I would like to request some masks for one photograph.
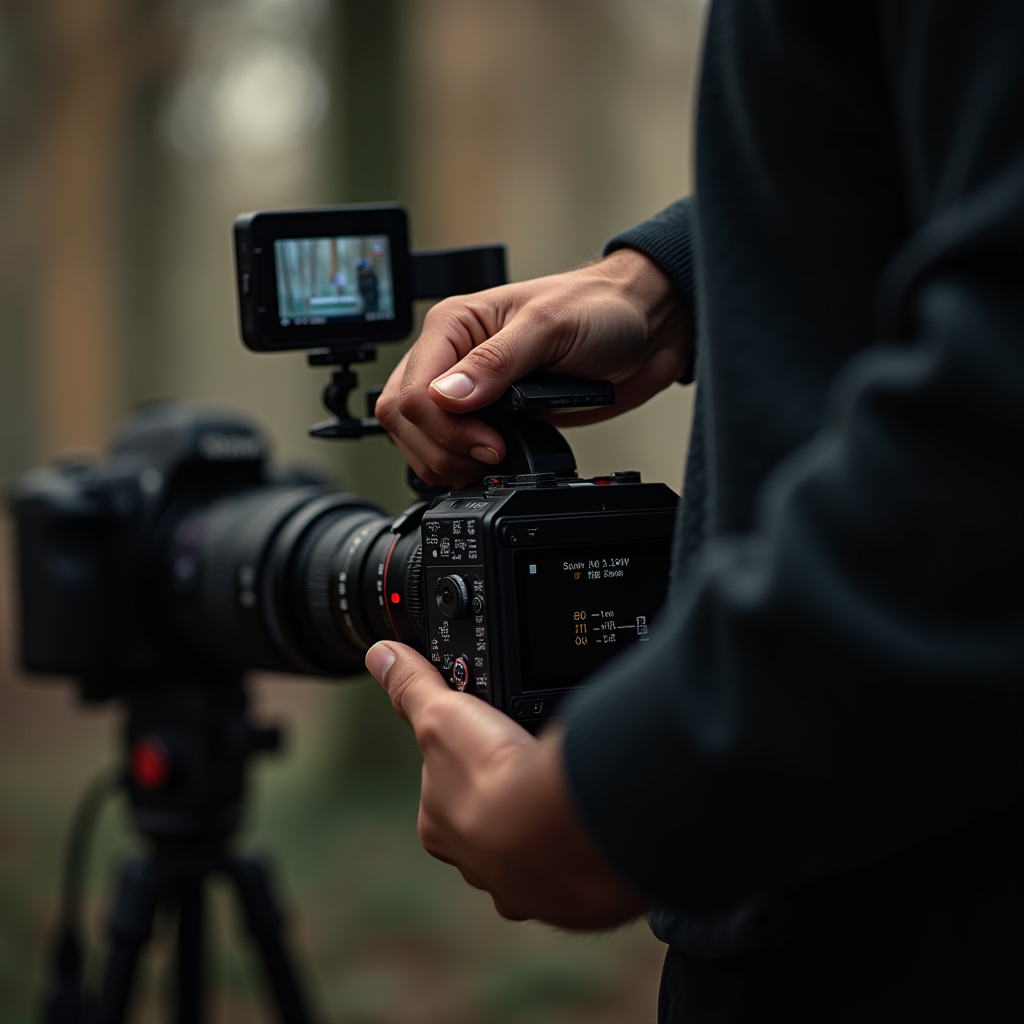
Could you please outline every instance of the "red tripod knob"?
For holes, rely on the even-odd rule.
[[[130,767],[132,780],[139,787],[146,790],[155,790],[161,788],[166,782],[170,774],[171,762],[168,750],[163,741],[154,736],[143,736],[134,743],[131,753]]]

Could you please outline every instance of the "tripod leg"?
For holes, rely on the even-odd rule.
[[[154,862],[142,859],[132,859],[122,867],[117,898],[108,926],[111,948],[106,967],[96,1018],[96,1024],[121,1024],[125,1019],[140,950],[150,936],[162,884],[161,873]]]
[[[177,962],[177,989],[176,1012],[178,1024],[201,1024],[204,1016],[202,994],[202,968],[204,952],[204,922],[202,877],[184,879],[179,888],[179,914],[176,958]]]
[[[273,898],[266,869],[261,861],[253,857],[236,856],[230,859],[228,869],[237,887],[245,912],[248,929],[259,945],[267,977],[275,999],[282,1024],[310,1024],[310,1015],[283,938],[283,914]]]

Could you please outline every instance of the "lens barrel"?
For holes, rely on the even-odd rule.
[[[418,529],[403,535],[391,532],[392,518],[360,496],[333,492],[321,486],[261,488],[195,503],[176,516],[167,545],[167,614],[172,634],[185,642],[192,654],[235,669],[257,668],[325,675],[346,675],[363,671],[363,653],[378,639],[397,639],[422,648],[425,636],[422,584],[422,558]]]

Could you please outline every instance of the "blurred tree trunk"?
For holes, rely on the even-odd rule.
[[[42,455],[66,447],[101,449],[120,410],[115,356],[117,329],[117,195],[126,113],[135,88],[164,51],[165,34],[155,30],[159,6],[149,0],[50,0],[40,9],[46,98],[42,118],[38,315],[38,377]]]
[[[0,3],[0,325],[0,489],[35,460],[36,411],[32,401],[32,366],[33,266],[36,255],[38,224],[38,128],[40,105],[37,98],[39,74],[36,39],[35,11],[25,3]]]
[[[332,200],[346,203],[402,199],[406,186],[406,112],[408,105],[405,66],[407,7],[405,0],[342,0],[333,6],[332,88],[340,114],[331,161],[335,188]],[[418,753],[410,728],[396,716],[376,683],[351,683],[340,696],[339,724],[343,737],[329,771],[330,777],[363,782],[370,780],[418,782]],[[358,442],[343,442],[338,454],[345,489],[358,490],[394,511],[411,503],[414,497],[405,485],[405,463],[393,445],[384,437],[370,437]],[[402,346],[383,346],[378,364],[360,369],[363,386],[383,381],[397,361]]]

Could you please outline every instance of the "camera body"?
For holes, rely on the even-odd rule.
[[[21,661],[32,672],[78,676],[88,695],[104,696],[130,689],[134,680],[149,682],[187,667],[165,623],[166,595],[162,594],[159,544],[164,543],[168,519],[194,505],[266,486],[264,438],[248,421],[235,415],[179,402],[147,405],[119,432],[107,457],[101,461],[76,458],[33,469],[18,479],[9,497],[16,524],[20,591]],[[189,674],[202,673],[204,665],[188,662]]]
[[[527,724],[548,718],[578,681],[628,644],[647,641],[665,592],[676,497],[665,485],[642,483],[634,472],[583,480],[550,472],[488,477],[477,487],[449,492],[418,503],[395,519],[358,495],[339,493],[320,480],[268,471],[266,441],[251,423],[228,412],[169,401],[143,408],[121,431],[108,458],[100,463],[70,463],[33,470],[17,483],[11,502],[18,526],[23,662],[31,671],[77,675],[87,696],[104,698],[162,678],[224,678],[252,668],[340,677],[361,672],[364,651],[379,639],[400,639],[425,653],[453,687],[476,695]]]
[[[560,700],[590,673],[629,644],[647,642],[655,631],[654,616],[664,599],[677,496],[662,484],[643,484],[638,473],[622,472],[589,480],[558,478],[552,473],[489,477],[480,488],[452,492],[435,500],[420,525],[426,610],[427,655],[453,688],[476,694],[524,724],[541,721],[556,712]]]

